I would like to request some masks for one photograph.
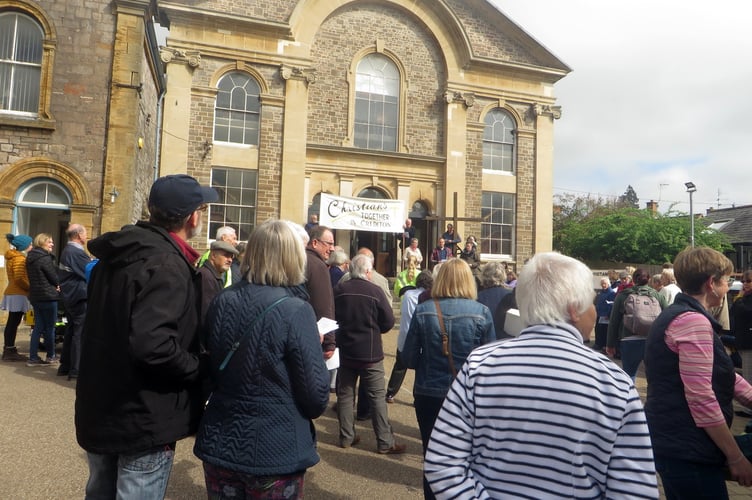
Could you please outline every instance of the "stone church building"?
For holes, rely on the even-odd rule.
[[[96,10],[73,1],[0,0],[0,32],[13,25],[14,36],[0,35],[0,229],[10,232],[58,231],[68,220],[85,223],[94,236],[143,217],[149,185],[156,175],[187,173],[220,190],[220,202],[209,207],[203,236],[192,243],[204,249],[219,225],[236,226],[241,239],[266,218],[279,217],[303,223],[320,211],[320,194],[404,201],[426,256],[448,223],[453,223],[462,237],[475,235],[483,260],[497,259],[520,264],[534,253],[551,249],[554,120],[560,116],[552,86],[571,70],[486,0],[270,0],[266,1],[206,0],[133,0],[91,1]],[[396,239],[392,233],[337,230],[336,243],[351,251],[366,245],[376,253],[378,270],[390,276],[396,270]],[[157,49],[154,20],[170,30]],[[39,48],[21,50],[34,37]]]

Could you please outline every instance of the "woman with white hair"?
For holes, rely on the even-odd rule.
[[[203,462],[208,498],[303,498],[303,473],[319,461],[313,420],[322,414],[329,401],[329,375],[322,356],[316,318],[304,288],[306,257],[302,240],[293,227],[284,221],[270,220],[256,227],[249,238],[242,268],[247,269],[243,280],[219,294],[210,306],[205,324],[206,346],[209,352],[209,366],[215,386],[198,431],[194,452]]]
[[[605,357],[584,345],[596,321],[591,270],[577,260],[552,252],[535,255],[521,270],[515,290],[521,319],[526,326],[519,337],[479,347],[471,353],[451,388],[436,421],[424,463],[425,476],[437,498],[653,498],[658,498],[657,483],[647,426],[641,402],[631,378]]]

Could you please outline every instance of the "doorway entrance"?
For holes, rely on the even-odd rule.
[[[375,261],[374,266],[377,272],[387,277],[391,277],[395,276],[397,242],[394,233],[371,232],[367,231],[352,231],[350,245],[350,254],[355,255],[358,249],[364,247],[368,248],[373,252]],[[361,191],[357,196],[359,198],[382,199],[389,199],[384,192],[374,187],[370,187]]]
[[[40,233],[46,233],[52,236],[55,243],[53,252],[58,258],[67,241],[65,234],[70,220],[70,206],[72,198],[67,189],[52,179],[35,179],[21,186],[17,193],[14,217],[15,223],[15,234],[27,234],[33,238]]]

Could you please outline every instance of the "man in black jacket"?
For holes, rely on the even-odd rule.
[[[186,175],[171,175],[155,180],[148,199],[150,220],[123,227],[120,231],[107,233],[89,242],[89,249],[99,260],[91,275],[87,316],[85,321],[75,407],[77,441],[87,451],[90,473],[86,491],[86,498],[163,498],[171,470],[176,441],[195,433],[203,405],[199,381],[200,276],[193,265],[200,256],[186,241],[200,232],[202,212],[206,203],[216,202],[219,196],[213,189],[200,186],[196,180]]]
[[[59,376],[67,376],[69,380],[77,378],[79,367],[81,343],[81,337],[87,304],[87,288],[85,272],[86,265],[92,260],[86,252],[87,234],[86,228],[80,224],[70,224],[66,232],[69,241],[61,254],[58,273],[60,280],[60,286],[68,322],[64,337],[63,348],[60,364],[57,372]]]
[[[339,327],[336,340],[340,351],[339,383],[337,389],[338,416],[340,425],[339,445],[344,448],[357,444],[360,439],[355,433],[353,410],[356,383],[359,379],[370,402],[373,428],[376,435],[379,454],[397,454],[405,452],[405,445],[396,443],[389,424],[385,396],[382,334],[391,330],[395,322],[391,305],[382,290],[370,281],[373,263],[367,255],[359,254],[352,259],[350,269],[351,279],[337,285],[334,290],[335,312]]]

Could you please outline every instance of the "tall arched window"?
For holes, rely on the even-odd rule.
[[[238,72],[232,72],[225,75],[219,80],[215,111],[214,141],[218,141],[250,145],[259,145],[260,106],[260,85],[246,73]]]
[[[513,173],[515,160],[515,136],[516,124],[510,113],[500,108],[497,108],[490,111],[485,118],[485,125],[483,143],[483,169]]]
[[[42,73],[43,45],[44,33],[42,28],[36,20],[22,13],[12,11],[0,12],[0,111],[29,115],[37,115],[39,110],[41,73]]]
[[[358,64],[356,69],[354,131],[354,146],[361,148],[388,151],[396,151],[399,120],[399,105],[400,83],[399,71],[394,62],[384,55],[377,53],[372,53],[365,56]]]

